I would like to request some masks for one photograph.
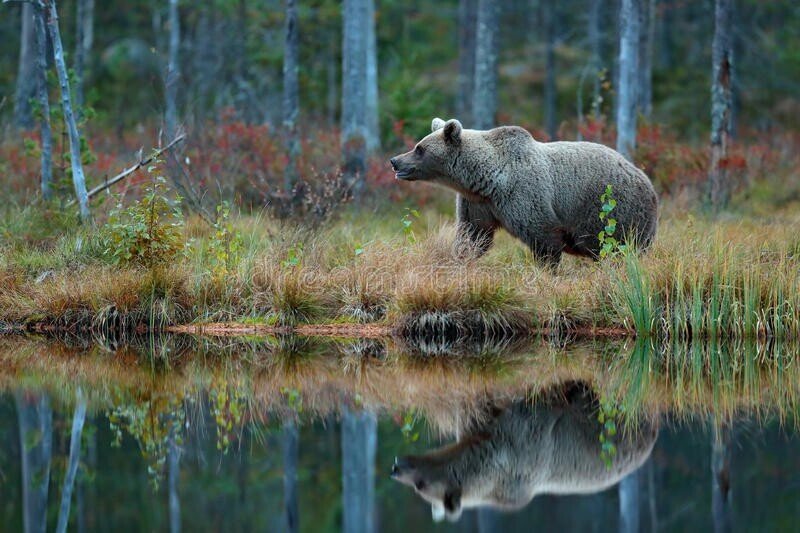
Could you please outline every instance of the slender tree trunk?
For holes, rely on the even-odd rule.
[[[76,29],[76,41],[74,71],[75,88],[74,86],[76,110],[79,123],[83,118],[83,109],[85,105],[85,96],[84,91],[85,75],[87,60],[91,50],[93,37],[94,0],[77,0]]]
[[[327,84],[326,107],[328,123],[332,126],[336,126],[338,92],[337,89],[337,72],[336,51],[339,44],[338,36],[334,30],[330,30],[329,43],[327,54],[326,77]]]
[[[375,414],[365,411],[354,411],[346,406],[342,416],[341,448],[342,452],[343,501],[343,531],[347,533],[368,533],[376,530],[374,513],[375,499],[375,462],[377,443],[377,426]]]
[[[299,111],[298,65],[299,42],[296,0],[286,0],[285,35],[285,42],[283,68],[283,124],[287,157],[287,162],[284,172],[284,192],[290,199],[290,204],[294,204],[296,200],[298,177],[297,160],[300,153],[300,146],[297,129],[297,119]],[[290,205],[290,210],[295,206]]]
[[[368,134],[367,139],[367,149],[370,153],[380,149],[379,101],[378,74],[377,45],[376,26],[375,0],[366,0],[367,10],[367,15],[364,20],[367,34],[366,43],[366,122]]]
[[[545,36],[545,82],[544,93],[545,115],[545,127],[550,140],[556,140],[558,136],[558,127],[556,113],[556,96],[557,98],[555,55],[557,15],[557,2],[542,2]]]
[[[590,46],[591,70],[593,77],[593,84],[591,110],[594,120],[598,119],[600,115],[600,107],[602,103],[601,94],[601,81],[600,74],[602,70],[601,49],[600,20],[601,8],[604,0],[591,0],[589,12],[588,25],[588,30]]]
[[[86,399],[81,388],[78,386],[76,394],[76,404],[71,433],[69,456],[66,474],[64,479],[61,496],[61,501],[56,531],[60,533],[66,532],[69,519],[72,494],[80,459],[81,439],[86,413],[87,405]]]
[[[457,117],[469,128],[473,122],[472,115],[475,75],[475,56],[477,21],[477,0],[460,0],[458,16],[459,24],[458,30],[459,38],[458,79],[457,77],[458,89],[456,107]]]
[[[670,70],[673,66],[673,47],[672,28],[673,30],[674,7],[670,0],[658,0],[657,9],[661,16],[659,19],[660,23],[660,43],[658,48],[660,68],[664,70]]]
[[[477,529],[478,533],[494,533],[504,531],[500,524],[500,516],[499,512],[491,508],[485,507],[480,507],[476,510],[477,516]]]
[[[165,126],[167,139],[170,140],[174,138],[177,132],[177,97],[178,81],[180,76],[179,65],[180,25],[178,6],[178,0],[169,0],[169,44],[167,72],[165,78]]]
[[[297,484],[297,474],[299,450],[299,432],[296,424],[293,420],[284,423],[282,440],[283,450],[283,460],[284,466],[283,479],[284,495],[285,531],[292,533],[299,531],[298,491]]]
[[[191,58],[195,71],[193,89],[198,105],[196,115],[202,122],[206,119],[212,105],[209,96],[211,92],[211,85],[216,77],[214,72],[213,43],[212,27],[210,21],[212,15],[210,11],[212,0],[200,0],[198,8],[199,12],[193,45],[194,49]]]
[[[642,115],[647,118],[651,117],[652,111],[652,79],[653,45],[655,34],[655,0],[641,0],[640,21],[639,50],[639,81],[638,94],[639,108]]]
[[[657,532],[659,527],[658,516],[658,511],[656,487],[656,466],[652,454],[648,461],[648,499],[650,519],[650,528],[651,532]]]
[[[49,33],[53,46],[55,64],[60,86],[62,108],[67,129],[70,148],[70,158],[73,184],[78,202],[81,218],[85,222],[90,221],[90,213],[88,203],[88,198],[81,158],[81,142],[72,106],[70,88],[58,21],[57,9],[55,0],[47,0],[48,15],[47,24]]]
[[[619,75],[617,105],[617,150],[628,159],[632,159],[636,145],[637,93],[638,50],[639,34],[639,13],[641,0],[621,0],[620,17],[620,38]]]
[[[367,0],[343,0],[342,100],[342,115],[341,120],[344,179],[353,196],[359,197],[363,189],[366,166],[366,145],[367,129],[365,108],[367,76],[366,69],[367,37],[363,21],[368,12]]]
[[[46,55],[47,45],[47,38],[45,26],[45,16],[42,6],[35,6],[35,15],[36,57],[36,65],[37,93],[40,110],[41,164],[41,187],[43,198],[49,201],[52,197],[52,135],[50,119],[49,94],[47,83],[47,59]]]
[[[178,485],[180,474],[180,459],[181,451],[179,447],[174,434],[171,429],[168,442],[168,475],[169,509],[170,533],[178,533],[181,529],[181,518],[180,501],[178,491]]]
[[[46,529],[48,490],[50,477],[50,466],[52,454],[52,413],[47,396],[17,391],[15,396],[18,418],[22,465],[23,523],[25,533],[44,533]]]
[[[14,107],[14,121],[16,128],[27,130],[34,128],[34,123],[31,100],[36,94],[35,58],[34,53],[35,48],[34,33],[34,5],[26,2],[21,5],[21,27],[19,63],[16,84]]]
[[[497,66],[499,46],[498,25],[498,2],[491,0],[478,0],[475,59],[475,69],[473,103],[473,119],[476,129],[486,130],[495,126],[495,120],[497,100]]]
[[[712,47],[711,123],[711,161],[708,182],[708,201],[713,210],[718,210],[726,206],[730,195],[730,185],[725,166],[730,141],[732,116],[732,102],[731,81],[733,69],[732,55],[731,17],[733,6],[733,0],[715,0],[715,29]]]
[[[619,496],[620,525],[619,530],[622,533],[637,533],[640,529],[640,521],[639,502],[640,498],[639,475],[638,469],[627,475],[619,484],[618,490]]]
[[[730,471],[730,429],[726,426],[715,423],[712,432],[711,466],[712,472],[712,519],[715,533],[732,531],[731,510]]]

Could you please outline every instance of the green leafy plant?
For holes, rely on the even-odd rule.
[[[238,264],[243,246],[243,239],[240,232],[233,227],[230,218],[230,204],[226,201],[217,206],[217,218],[213,225],[214,232],[209,240],[208,247],[211,273],[215,279],[219,280],[225,278],[233,272]]]
[[[215,379],[212,387],[209,392],[211,413],[214,417],[217,431],[217,449],[226,454],[235,435],[235,429],[241,427],[245,408],[245,398],[240,388],[231,386],[220,379]]]
[[[183,233],[184,221],[180,206],[180,196],[173,200],[169,200],[169,191],[164,176],[155,176],[144,192],[142,198],[126,208],[120,203],[112,210],[102,232],[104,255],[115,264],[134,264],[150,268],[169,263],[184,252],[184,244]],[[154,175],[154,167],[149,167],[148,172]]]
[[[602,204],[599,216],[600,220],[605,222],[605,228],[598,233],[598,239],[601,247],[599,252],[600,258],[604,258],[627,252],[627,246],[620,243],[614,236],[616,231],[617,221],[612,215],[617,203],[613,196],[612,186],[607,184],[604,193],[599,197]]]
[[[299,390],[295,388],[285,387],[281,389],[281,393],[285,398],[290,409],[299,414],[303,411],[303,405],[302,396]]]
[[[420,214],[418,210],[409,208],[406,208],[406,212],[401,220],[402,229],[407,241],[410,243],[416,243],[416,237],[412,227],[413,219],[417,219],[420,218]]]
[[[300,266],[303,250],[303,245],[301,241],[288,249],[286,258],[281,263],[282,268],[292,268]]]
[[[408,443],[416,442],[420,436],[419,431],[415,431],[418,419],[416,411],[412,409],[403,414],[401,430],[404,440]]]
[[[607,469],[611,468],[613,459],[617,453],[617,449],[615,443],[615,438],[617,434],[617,419],[620,413],[619,409],[611,402],[606,399],[602,399],[598,416],[598,421],[601,425],[601,431],[599,437],[601,445],[600,457]]]

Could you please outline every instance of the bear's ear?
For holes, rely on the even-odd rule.
[[[444,509],[446,513],[446,516],[449,521],[455,521],[459,519],[462,511],[461,500],[462,493],[460,488],[448,489],[445,493],[443,500]]]
[[[435,132],[441,129],[445,126],[445,121],[440,118],[437,117],[432,120],[431,127],[431,132]]]
[[[444,128],[444,138],[447,143],[456,146],[460,144],[461,140],[462,126],[460,122],[456,119],[450,119],[445,123]]]

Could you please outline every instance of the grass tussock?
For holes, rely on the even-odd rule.
[[[658,347],[649,341],[575,344],[565,349],[542,343],[512,345],[487,354],[484,358],[419,358],[394,341],[332,341],[292,337],[227,340],[218,343],[208,339],[171,338],[116,348],[110,358],[105,348],[91,347],[70,348],[58,343],[10,337],[0,340],[0,391],[31,383],[42,386],[70,402],[76,386],[83,386],[93,396],[96,408],[106,408],[126,397],[130,403],[152,397],[186,398],[211,390],[233,391],[252,410],[251,416],[303,416],[324,418],[337,413],[343,404],[355,397],[364,408],[390,414],[415,412],[444,432],[490,402],[536,397],[538,392],[565,382],[587,382],[599,397],[629,418],[657,418],[668,413],[672,419],[711,418],[721,422],[746,415],[762,421],[773,417],[794,424],[800,411],[800,377],[797,364],[798,345],[753,342],[729,345],[698,343]]]
[[[646,254],[612,258],[599,262],[566,256],[555,273],[541,266],[519,242],[500,232],[492,249],[483,258],[463,257],[456,252],[453,223],[430,211],[410,220],[401,210],[380,215],[354,212],[315,232],[293,227],[264,215],[233,217],[214,229],[192,217],[183,224],[184,243],[170,264],[151,269],[111,262],[99,247],[100,231],[65,227],[62,237],[46,242],[8,237],[0,247],[0,322],[8,324],[42,324],[71,328],[158,327],[186,321],[199,322],[239,321],[288,326],[305,323],[381,323],[397,327],[398,332],[419,336],[498,336],[537,329],[546,330],[563,339],[573,332],[608,328],[643,337],[698,339],[800,338],[800,241],[796,234],[800,218],[786,211],[767,218],[744,215],[713,220],[689,215],[668,205],[663,211],[657,241]]]

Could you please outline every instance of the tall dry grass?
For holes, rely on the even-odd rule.
[[[484,258],[464,258],[455,252],[453,222],[431,211],[413,222],[413,236],[401,223],[402,212],[378,215],[355,212],[322,230],[303,230],[265,216],[237,218],[232,224],[244,244],[234,262],[221,272],[210,265],[211,230],[194,219],[186,222],[187,252],[170,265],[157,271],[109,264],[90,244],[95,237],[91,232],[65,236],[48,245],[13,242],[0,246],[0,322],[42,324],[61,327],[160,327],[181,322],[237,321],[282,325],[305,323],[384,323],[413,333],[452,331],[462,334],[545,329],[563,334],[603,327],[637,336],[686,339],[731,338],[800,338],[800,216],[788,213],[756,218],[745,215],[711,220],[666,207],[654,246],[646,253],[598,262],[567,256],[556,272],[543,268],[519,242],[502,233]]]

